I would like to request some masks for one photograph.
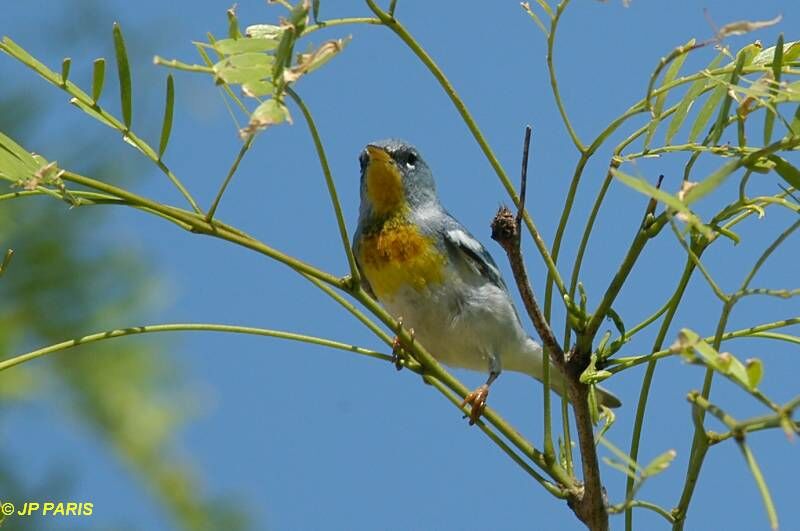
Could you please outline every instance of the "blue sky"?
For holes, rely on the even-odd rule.
[[[257,337],[186,333],[165,344],[163,355],[180,362],[203,398],[198,416],[178,438],[183,452],[202,469],[204,491],[242,501],[259,529],[581,529],[565,504],[550,497],[433,390],[408,371],[398,373],[389,365],[336,351]],[[358,153],[368,141],[390,136],[404,138],[417,145],[434,171],[443,203],[488,247],[510,279],[499,249],[489,238],[488,222],[506,195],[453,106],[427,71],[390,31],[376,26],[330,28],[310,39],[354,37],[344,53],[296,86],[317,119],[351,232],[356,225],[358,198]],[[546,239],[551,242],[577,156],[556,111],[546,75],[544,37],[516,2],[400,2],[396,13],[450,77],[509,173],[517,174],[524,124],[534,125],[528,206]],[[187,233],[141,213],[114,212],[111,229],[99,231],[94,243],[123,240],[160,275],[159,309],[149,322],[220,322],[298,331],[385,350],[365,329],[292,271],[253,252]],[[693,36],[703,40],[713,34],[702,7],[718,25],[741,19],[769,19],[782,12],[780,25],[728,42],[735,49],[757,38],[771,46],[781,30],[788,40],[799,40],[800,6],[793,2],[710,1],[697,2],[574,2],[562,20],[555,58],[566,107],[580,136],[587,141],[642,96],[658,59]],[[106,2],[100,13],[87,13],[41,0],[0,7],[0,29],[54,68],[64,55],[73,57],[73,79],[88,87],[87,65],[98,55],[110,56],[111,25],[116,19],[126,31],[134,78],[134,129],[156,142],[166,71],[151,64],[154,54],[195,62],[192,41],[226,33],[225,2]],[[296,121],[261,134],[219,207],[218,216],[275,247],[337,274],[345,274],[346,264],[317,159],[299,111],[292,108]],[[68,448],[79,478],[78,491],[95,502],[95,518],[84,525],[123,520],[140,529],[171,526],[157,499],[142,492],[131,473],[81,427],[53,416],[46,403],[32,406],[19,418],[11,445],[19,459],[57,464]],[[241,144],[218,91],[206,77],[177,72],[175,125],[166,160],[205,207],[209,204]],[[670,358],[658,370],[645,427],[643,462],[673,447],[679,455],[670,468],[643,488],[641,497],[672,507],[680,494],[692,429],[686,393],[701,386],[703,370]],[[755,485],[733,442],[711,449],[686,528],[766,529],[768,525]],[[600,217],[581,277],[595,305],[631,241],[647,200],[616,182]],[[644,253],[615,308],[632,324],[658,308],[673,290],[685,258],[667,230]],[[93,131],[103,128],[67,104],[65,96],[7,57],[1,58],[0,77],[54,103],[46,124],[19,142],[71,168],[87,162],[61,159],[50,143],[62,150],[65,119]],[[800,514],[795,509],[797,448],[778,431],[750,437],[775,500],[783,529],[800,528]],[[777,211],[740,227],[745,241],[735,249],[726,241],[709,250],[706,262],[725,289],[736,287],[758,254],[791,220]],[[505,373],[493,387],[490,403],[541,447],[540,386],[523,376]],[[796,395],[797,347],[742,341],[727,346],[740,358],[761,357],[767,365],[763,391],[781,403]],[[721,306],[698,275],[690,286],[690,302],[678,313],[671,337],[683,326],[711,335]],[[581,214],[568,228],[562,260],[570,265],[585,219],[609,161],[605,150],[587,169],[576,209]],[[625,402],[609,438],[627,448],[643,369],[630,369],[607,383]],[[729,324],[731,329],[797,315],[798,301],[753,300],[736,307]],[[796,234],[755,279],[758,287],[796,287]],[[156,169],[145,166],[130,188],[159,200],[181,205],[181,199]],[[764,411],[731,385],[718,380],[711,397],[740,418]],[[625,170],[652,179],[664,172],[666,189],[676,190],[683,158],[647,160]],[[57,50],[47,32],[68,30],[79,18],[86,32],[107,37],[102,50],[78,40]],[[282,10],[259,1],[239,1],[241,24],[274,22]],[[360,1],[322,2],[321,17],[366,16],[369,10]],[[603,469],[612,501],[620,501],[625,477],[607,467]],[[683,70],[697,70],[714,57],[712,48],[690,55]],[[527,253],[533,283],[542,285],[545,273],[537,254]],[[622,355],[644,354],[653,337],[647,334],[624,349]],[[663,520],[639,511],[636,528],[661,528]],[[484,375],[455,371],[471,387],[483,381]],[[118,162],[123,167],[139,155],[129,149]],[[774,175],[755,186],[775,190]],[[109,85],[105,98],[113,109],[115,85]],[[114,133],[103,136],[108,145],[120,143]],[[701,210],[724,204],[712,198]],[[707,171],[720,164],[713,161],[698,168]],[[556,307],[556,331],[564,314]],[[120,327],[143,323],[120,321]]]

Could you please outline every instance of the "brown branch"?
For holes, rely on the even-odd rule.
[[[578,499],[570,499],[568,503],[578,517],[591,531],[607,531],[609,527],[606,494],[601,482],[599,463],[597,455],[590,409],[588,400],[589,386],[578,381],[579,374],[572,373],[567,379],[570,400],[572,404],[579,441],[584,483],[584,491]]]
[[[492,232],[492,238],[500,244],[507,254],[514,278],[524,305],[531,320],[544,345],[544,350],[548,352],[554,364],[564,371],[566,359],[565,354],[544,316],[532,290],[521,254],[520,245],[520,227],[516,222],[514,214],[506,206],[502,205],[491,224]]]
[[[583,469],[584,487],[569,494],[568,503],[580,520],[592,531],[604,531],[608,529],[608,517],[605,495],[600,478],[599,466],[594,439],[592,419],[588,398],[589,386],[580,382],[579,377],[585,367],[578,367],[571,358],[567,357],[544,316],[533,292],[521,254],[521,225],[527,177],[527,166],[530,131],[529,126],[526,130],[521,177],[521,194],[518,212],[516,216],[505,206],[501,207],[491,224],[492,228],[492,238],[498,242],[507,254],[514,278],[527,312],[544,345],[544,349],[564,376],[567,383],[567,390],[575,416]]]

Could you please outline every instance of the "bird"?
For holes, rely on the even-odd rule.
[[[542,381],[543,349],[524,329],[501,272],[489,252],[467,229],[444,208],[439,199],[432,171],[417,148],[402,139],[387,139],[368,143],[360,154],[360,203],[357,227],[353,239],[353,253],[364,289],[407,328],[437,360],[448,366],[489,372],[485,383],[467,395],[461,407],[470,405],[470,425],[475,423],[485,407],[490,387],[504,369],[527,374]],[[557,370],[550,370],[551,389],[562,395],[566,392],[563,375]],[[608,391],[598,388],[599,403],[609,407],[619,407],[620,401]]]

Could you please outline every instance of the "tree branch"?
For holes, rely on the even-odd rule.
[[[542,340],[547,355],[562,372],[567,383],[567,389],[575,416],[582,462],[584,482],[583,489],[571,492],[568,498],[568,504],[583,523],[591,530],[608,530],[608,516],[603,488],[601,482],[593,431],[592,417],[588,400],[589,386],[580,382],[579,378],[583,368],[577,366],[568,359],[540,308],[533,292],[521,254],[521,222],[524,203],[520,201],[518,214],[515,216],[506,206],[501,208],[492,222],[492,238],[498,242],[506,253],[520,294],[529,316]],[[530,135],[530,127],[526,132],[521,179],[521,190],[526,190],[527,172],[527,158]]]

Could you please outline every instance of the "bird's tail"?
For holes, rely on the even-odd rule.
[[[534,362],[529,364],[520,371],[529,374],[541,382],[543,379],[542,357],[543,353],[542,348],[537,342],[529,338],[528,343],[530,357]],[[549,372],[551,389],[561,396],[566,396],[566,388],[563,375],[560,370],[552,365]],[[616,408],[621,406],[622,404],[619,398],[609,391],[598,385],[595,387],[598,400],[599,403],[610,408]],[[510,370],[517,370],[511,366]]]

